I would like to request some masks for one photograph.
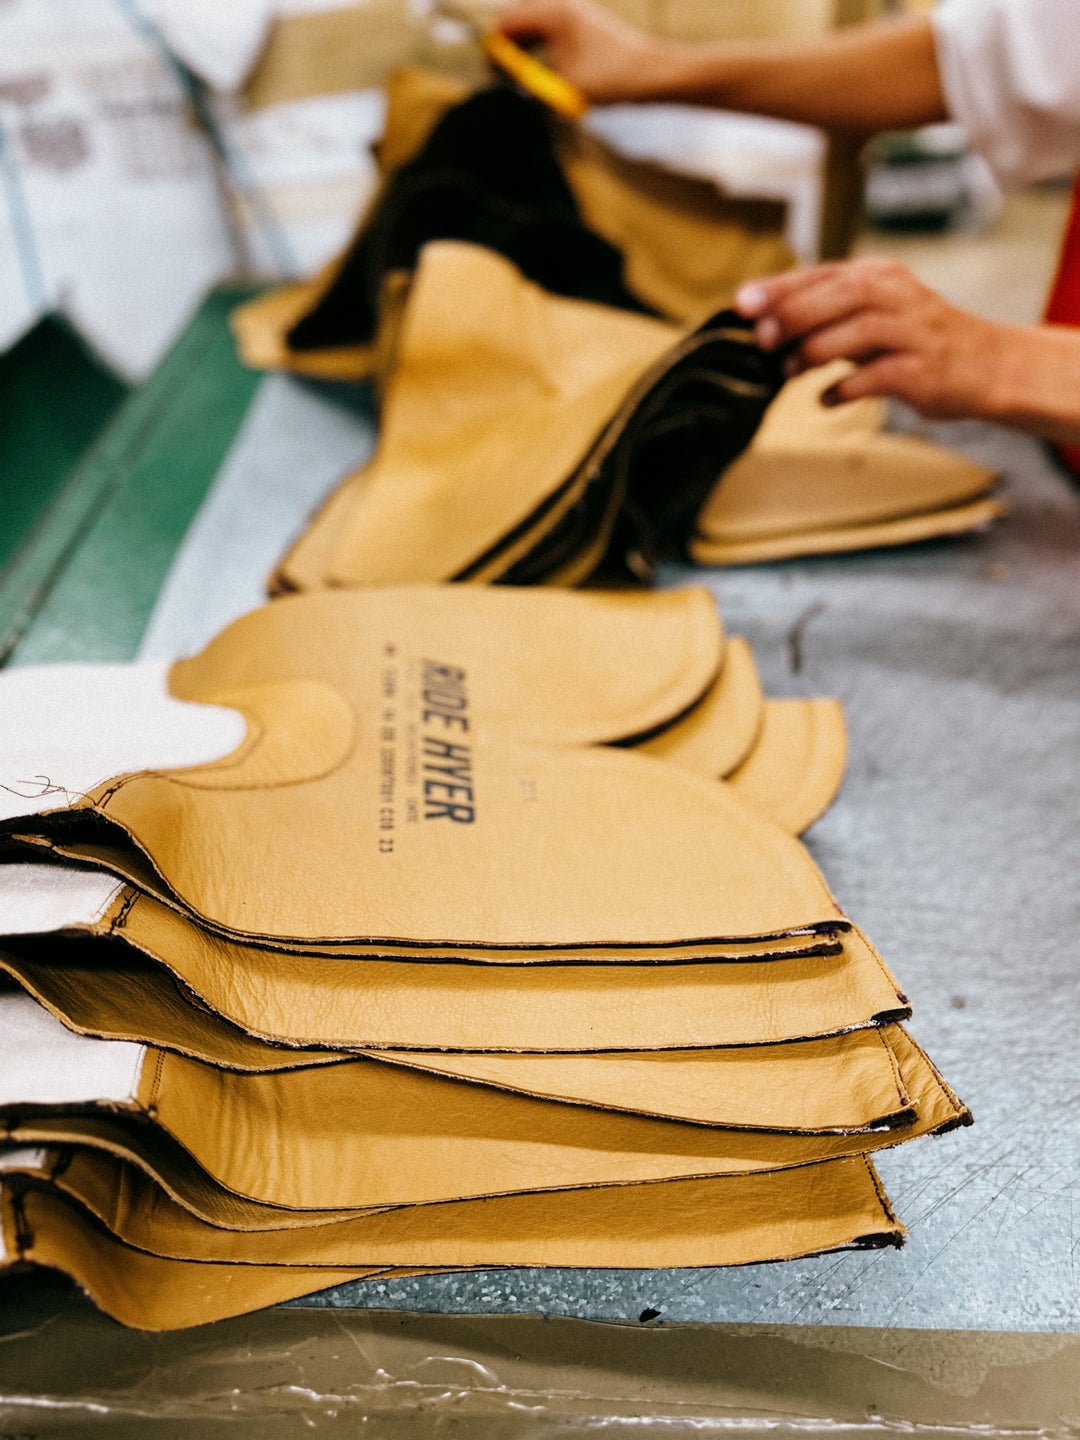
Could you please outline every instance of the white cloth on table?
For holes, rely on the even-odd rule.
[[[335,0],[4,0],[0,5],[0,353],[9,348],[45,314],[60,311],[116,371],[135,381],[151,371],[208,289],[249,261],[265,277],[309,273],[341,248],[375,182],[374,166],[366,145],[381,131],[382,97],[368,91],[320,96],[249,112],[236,95],[260,54],[270,22],[279,15],[334,8]],[[237,211],[243,254],[238,253],[210,143],[192,123],[186,90],[169,56],[175,56],[210,88],[210,106],[231,159],[228,188],[244,197]]]

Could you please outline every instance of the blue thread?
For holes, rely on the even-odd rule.
[[[274,264],[282,274],[296,274],[299,268],[284,230],[242,154],[233,147],[216,119],[206,86],[172,49],[156,24],[143,11],[136,0],[113,0],[132,28],[154,50],[176,79],[189,102],[197,122],[220,161],[240,198],[247,203],[258,227],[262,232]]]
[[[13,149],[5,127],[0,120],[0,161],[12,230],[14,234],[26,298],[39,314],[49,309],[49,298],[36,241],[32,218]]]

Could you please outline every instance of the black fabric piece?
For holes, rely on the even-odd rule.
[[[502,573],[501,584],[541,584],[609,531],[609,538],[597,571],[613,576],[622,573],[648,583],[660,558],[684,558],[700,508],[724,472],[751,442],[767,409],[784,383],[783,354],[761,350],[753,340],[753,324],[727,309],[714,315],[648,374],[558,494],[591,467],[596,467],[577,502],[531,551]],[[552,504],[551,498],[532,517],[535,524]]]
[[[289,347],[300,351],[370,342],[375,334],[380,286],[388,272],[414,269],[422,245],[437,238],[470,241],[506,256],[528,278],[553,293],[641,313],[656,313],[626,287],[621,251],[585,226],[556,156],[551,117],[539,102],[499,85],[477,93],[445,112],[418,155],[392,175],[361,234],[357,237],[324,297],[288,334]]]

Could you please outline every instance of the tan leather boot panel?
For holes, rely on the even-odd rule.
[[[661,731],[635,746],[637,750],[714,779],[728,775],[749,755],[758,737],[764,718],[764,697],[750,645],[740,637],[730,637],[726,642],[722,671],[705,695],[691,711]]]
[[[897,1038],[898,1026],[888,1026],[825,1039],[761,1047],[631,1054],[555,1055],[448,1055],[412,1052],[381,1052],[384,1060],[535,1096],[634,1113],[721,1126],[790,1131],[848,1130],[908,1123],[914,1118],[911,1099],[901,1079],[894,1047],[905,1043]]]
[[[983,495],[993,481],[993,475],[960,455],[911,436],[881,435],[856,446],[827,450],[809,446],[786,452],[750,449],[732,463],[698,516],[698,529],[705,542],[729,544],[773,540],[780,536],[890,522],[950,508]]]
[[[828,698],[808,699],[771,699],[765,702],[763,726],[753,750],[727,778],[738,794],[792,834],[799,835],[818,819],[832,803],[842,784],[846,761],[846,733],[841,702]]]
[[[256,946],[244,941],[241,948],[246,952],[355,959],[398,960],[504,966],[577,966],[599,964],[677,965],[694,963],[766,961],[839,955],[851,923],[845,919],[761,939],[663,943],[659,945],[538,944],[526,947],[485,944],[473,941],[434,945],[416,941],[297,942],[263,936]],[[143,922],[152,907],[155,912],[153,936],[166,916],[174,917],[174,923],[193,926],[201,947],[205,943],[229,946],[232,938],[208,926],[196,925],[188,910],[162,889],[161,880],[142,852],[129,845],[64,840],[63,856],[107,872],[128,876],[139,889],[122,889],[99,921],[76,926],[75,930],[100,936],[110,934],[113,927],[127,924],[135,904]],[[20,834],[13,842],[29,856],[59,853],[59,847],[48,836]],[[231,956],[226,963],[242,967],[243,961]],[[178,940],[182,951],[195,941]],[[153,955],[157,940],[147,945]],[[166,947],[178,942],[162,939]]]
[[[1005,505],[994,499],[983,499],[968,504],[884,522],[831,529],[812,530],[746,541],[692,540],[689,548],[692,560],[704,566],[740,565],[822,554],[830,554],[908,544],[959,535],[984,529],[1007,513]]]
[[[326,498],[314,513],[309,524],[293,542],[267,578],[267,595],[274,597],[323,589],[337,535],[367,482],[367,469],[362,469],[347,476]]]
[[[523,278],[508,260],[476,246],[442,240],[426,246],[417,268],[396,345],[396,363],[386,389],[378,448],[333,547],[324,583],[354,585],[450,580],[476,562],[532,515],[575,471],[636,382],[677,340],[680,332],[663,322],[593,304],[555,297]]]
[[[911,1119],[910,1098],[902,1086],[892,1051],[894,1026],[853,1031],[823,1040],[751,1047],[585,1054],[472,1054],[414,1051],[364,1051],[371,1058],[535,1096],[696,1123],[800,1131],[856,1131]],[[259,1039],[184,996],[163,968],[143,961],[120,967],[79,964],[69,950],[60,964],[42,963],[0,951],[0,966],[63,1023],[79,1033],[148,1044],[227,1069],[262,1073],[338,1062],[347,1056],[328,1049],[301,1049]]]
[[[913,1126],[869,1136],[791,1135],[715,1129],[540,1100],[365,1060],[263,1075],[230,1073],[164,1052],[144,1067],[138,1098],[150,1114],[224,1187],[258,1202],[295,1209],[374,1208],[543,1189],[561,1189],[781,1168],[865,1151],[961,1123],[968,1117],[923,1055],[901,1031],[895,1044],[902,1082],[919,1114]]]
[[[889,522],[956,507],[984,494],[995,481],[994,473],[962,455],[918,437],[884,433],[885,407],[874,399],[832,409],[820,405],[820,394],[851,369],[842,361],[810,371],[786,384],[770,408],[749,447],[725,472],[698,516],[698,532],[705,545],[776,541],[781,536]]]
[[[80,958],[77,947],[65,952],[63,965],[29,962],[10,944],[6,967],[75,1029],[146,1041],[161,1035],[166,1046],[199,1055],[209,1046],[236,1068],[263,1068],[250,1041],[337,1048],[557,1052],[678,1049],[760,1044],[834,1034],[909,1013],[891,975],[858,931],[845,936],[841,954],[754,963],[492,966],[300,956],[223,942],[148,900],[140,900],[126,911],[124,963]],[[225,1029],[192,1017],[186,997],[225,1021]],[[85,992],[99,975],[100,1001]]]
[[[160,1053],[145,1065],[139,1098],[154,1124],[112,1107],[90,1106],[64,1114],[27,1115],[25,1106],[4,1122],[5,1136],[15,1144],[86,1144],[132,1161],[186,1208],[216,1225],[240,1230],[320,1225],[353,1212],[529,1191],[562,1191],[672,1179],[780,1170],[858,1154],[970,1122],[969,1115],[907,1035],[899,1030],[893,1040],[902,1084],[919,1115],[911,1125],[863,1135],[791,1135],[687,1125],[538,1100],[364,1061],[263,1076],[231,1075]],[[377,1111],[340,1108],[382,1096]],[[419,1113],[403,1114],[411,1102],[430,1104],[426,1124]],[[217,1118],[210,1134],[204,1120],[209,1112]]]
[[[749,279],[790,269],[795,259],[783,236],[776,210],[771,204],[727,198],[713,183],[618,154],[600,140],[577,127],[560,128],[560,153],[565,172],[587,225],[613,243],[624,254],[626,278],[631,289],[661,313],[683,323],[695,323],[732,302],[736,289]]]
[[[343,693],[359,711],[395,711],[393,725],[432,725],[435,715],[448,716],[442,727],[447,739],[464,738],[478,726],[549,744],[589,744],[630,738],[665,724],[697,702],[717,677],[724,655],[723,631],[712,595],[699,587],[651,593],[569,593],[531,589],[408,586],[383,590],[335,591],[285,598],[247,614],[227,627],[201,653],[172,666],[169,689],[179,699],[228,703],[227,693],[255,685],[319,681]],[[469,714],[457,720],[467,694]]]
[[[257,1038],[183,993],[168,970],[145,960],[139,952],[131,951],[131,964],[94,963],[92,947],[83,942],[59,940],[55,959],[0,950],[0,970],[15,980],[55,1017],[75,1032],[107,1039],[129,1040],[174,1050],[197,1059],[234,1069],[260,1071],[334,1062],[338,1057],[334,1050],[286,1047]]]
[[[765,1175],[586,1190],[566,1195],[527,1196],[435,1206],[407,1207],[341,1223],[293,1231],[240,1235],[204,1226],[133,1174],[128,1185],[106,1163],[86,1157],[88,1163],[70,1167],[55,1182],[108,1214],[107,1224],[132,1244],[227,1262],[242,1257],[255,1264],[336,1264],[347,1254],[354,1266],[493,1267],[508,1265],[621,1268],[745,1264],[785,1258],[855,1244],[899,1244],[905,1232],[893,1215],[870,1163],[863,1157]],[[50,1210],[30,1204],[24,1210],[29,1227],[45,1236],[56,1223]]]
[[[18,1190],[7,1184],[0,1191],[0,1204],[7,1252],[23,1260],[67,1273],[101,1310],[126,1326],[153,1331],[187,1328],[255,1310],[324,1288],[382,1272],[354,1267],[309,1269],[245,1264],[212,1264],[165,1258],[140,1251],[104,1233],[85,1211],[51,1187],[36,1185]]]
[[[392,826],[388,822],[377,723],[357,716],[359,741],[349,758],[334,773],[298,784],[246,788],[244,759],[180,771],[126,776],[95,792],[74,811],[34,817],[19,834],[59,835],[79,809],[95,809],[150,858],[171,895],[212,926],[232,935],[289,941],[404,939],[424,943],[647,945],[772,936],[843,920],[808,852],[720,785],[622,750],[524,747],[476,733],[468,744],[444,739],[437,719],[405,756]],[[204,783],[222,767],[232,771],[234,789]],[[58,838],[51,843],[60,855],[76,854]]]
[[[557,132],[557,150],[585,223],[623,252],[628,285],[649,305],[680,323],[691,323],[728,304],[744,280],[790,268],[794,259],[782,236],[782,220],[778,205],[725,197],[711,182],[677,174],[656,164],[629,159],[573,125],[561,125]],[[372,373],[375,347],[360,346],[311,351],[293,351],[286,340],[291,327],[317,304],[339,271],[340,256],[309,281],[288,284],[235,308],[231,320],[241,359],[254,368],[282,368],[330,379],[364,379]],[[374,148],[384,178],[414,158],[445,111],[467,97],[470,88],[439,72],[410,67],[392,74],[386,84],[387,116],[383,136]]]
[[[143,1124],[133,1126],[121,1116],[100,1110],[76,1115],[39,1115],[18,1117],[17,1123],[0,1119],[0,1136],[18,1146],[58,1146],[88,1148],[112,1157],[151,1179],[172,1201],[205,1224],[216,1228],[248,1232],[316,1226],[354,1217],[355,1211],[295,1211],[250,1200],[231,1192],[191,1160],[191,1156],[160,1127]]]
[[[359,382],[368,378],[374,369],[375,345],[342,346],[309,351],[292,350],[286,337],[296,323],[314,307],[340,268],[336,260],[326,265],[310,280],[293,281],[234,308],[230,315],[230,325],[239,355],[244,364],[255,370],[286,370],[302,376],[333,381]]]

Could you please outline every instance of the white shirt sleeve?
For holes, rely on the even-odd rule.
[[[953,118],[966,128],[972,148],[985,157],[1002,186],[1010,187],[1067,174],[1080,165],[1080,0],[944,0],[933,14],[937,51],[946,99]]]

